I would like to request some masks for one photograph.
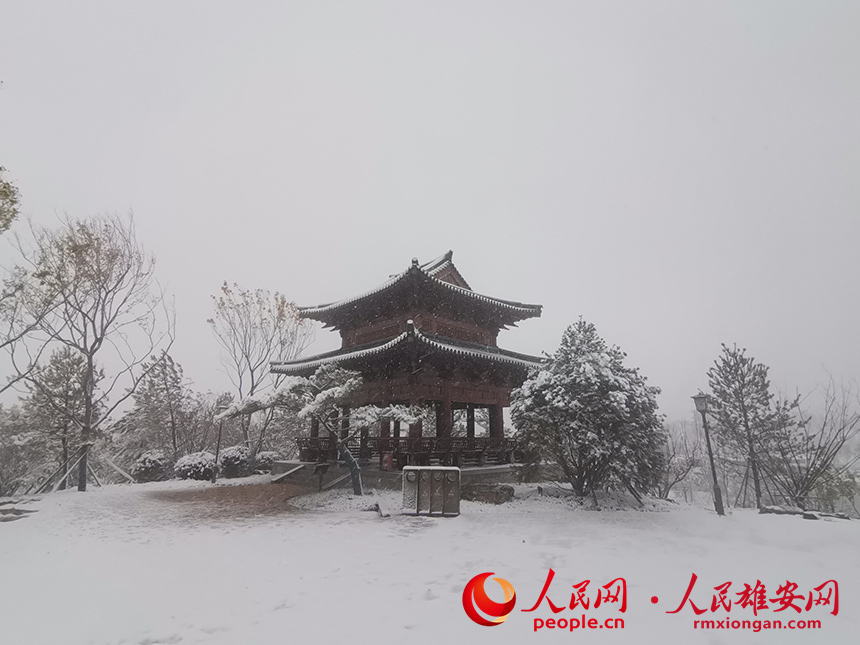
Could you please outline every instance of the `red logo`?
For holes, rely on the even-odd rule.
[[[486,579],[495,574],[488,572],[477,575],[471,579],[465,587],[462,600],[464,609],[469,618],[476,623],[483,626],[494,626],[503,623],[514,608],[516,601],[515,591],[510,582],[501,578],[493,578],[501,587],[504,593],[505,603],[498,603],[490,599],[485,592],[484,585]],[[484,614],[491,617],[489,621],[477,611],[478,609]]]

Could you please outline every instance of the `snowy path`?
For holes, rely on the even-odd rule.
[[[860,521],[810,521],[788,516],[762,516],[744,510],[722,519],[702,509],[674,506],[669,512],[591,511],[574,508],[565,500],[541,498],[496,507],[464,502],[462,517],[442,520],[399,516],[383,519],[370,512],[349,509],[373,503],[330,495],[327,509],[250,517],[217,516],[205,502],[174,502],[151,493],[195,484],[106,487],[83,495],[70,491],[45,496],[26,520],[0,524],[0,642],[18,645],[45,644],[333,643],[348,636],[352,642],[397,643],[511,643],[579,641],[594,643],[854,643],[860,633]],[[732,592],[761,579],[771,596],[787,578],[799,584],[801,593],[833,577],[839,582],[841,608],[836,618],[820,607],[798,617],[822,619],[822,631],[694,631],[692,610],[666,615],[679,604],[693,571],[700,577],[693,598],[700,607],[709,605],[714,586],[732,580]],[[627,628],[590,633],[532,632],[533,617],[554,617],[545,604],[535,613],[522,613],[536,601],[550,566],[557,572],[549,594],[556,604],[569,603],[571,585],[589,578],[594,586],[622,576],[628,581],[628,611],[623,615]],[[506,624],[491,628],[476,626],[466,616],[460,603],[464,585],[473,576],[489,570],[511,582],[517,591],[518,605]],[[751,611],[735,607],[730,618],[752,619]],[[557,617],[580,615],[566,610]]]

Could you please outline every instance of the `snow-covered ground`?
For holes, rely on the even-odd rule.
[[[399,495],[387,492],[356,499],[341,491],[283,500],[276,488],[259,516],[207,500],[207,483],[171,482],[162,484],[110,486],[83,494],[68,490],[19,507],[38,510],[21,520],[0,523],[0,643],[16,645],[250,643],[521,643],[538,642],[649,643],[860,643],[860,521],[818,521],[737,511],[723,519],[704,509],[655,502],[644,511],[632,508],[622,497],[602,500],[605,510],[594,511],[571,500],[533,495],[499,507],[464,501],[458,518],[425,518],[393,514],[388,519],[368,510],[380,498],[397,512]],[[731,580],[730,596],[760,579],[771,598],[787,579],[798,584],[802,595],[830,578],[839,582],[840,614],[832,616],[828,607],[814,607],[808,612],[760,610],[758,620],[820,619],[822,630],[738,631],[693,629],[694,619],[725,619],[725,611],[710,613],[713,587]],[[464,586],[474,576],[485,571],[508,580],[516,590],[518,604],[505,624],[493,627],[475,625],[461,607]],[[557,573],[548,594],[557,606],[570,603],[571,585],[590,579],[589,591],[622,576],[628,583],[628,610],[622,615],[615,605],[552,614],[545,602],[534,612],[526,612],[538,598],[550,567]],[[587,618],[623,617],[625,629],[533,630],[534,618],[575,618],[585,613]],[[699,578],[691,599],[709,610],[699,618],[688,606],[678,614],[666,614],[681,602],[693,572]],[[731,620],[755,620],[751,609],[732,606]],[[487,580],[487,594],[501,602],[500,586]],[[520,486],[517,497],[529,495],[535,487]]]

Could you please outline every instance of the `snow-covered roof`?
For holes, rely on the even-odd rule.
[[[444,271],[450,268],[464,285],[468,285],[452,262],[453,251],[449,251],[433,261],[420,265],[417,259],[413,259],[411,266],[400,273],[394,275],[388,280],[375,288],[353,297],[331,303],[310,307],[299,307],[300,314],[304,317],[325,321],[329,314],[333,314],[346,309],[360,301],[388,291],[411,276],[422,277],[434,284],[468,299],[491,305],[511,313],[518,320],[541,315],[541,305],[526,304],[514,301],[500,299],[477,293],[467,286],[460,286],[437,277]]]
[[[498,348],[425,333],[415,328],[410,322],[409,329],[392,339],[360,346],[345,348],[310,357],[271,363],[271,371],[281,374],[292,374],[312,371],[325,364],[349,362],[370,356],[388,352],[411,340],[438,351],[463,357],[475,358],[528,368],[541,365],[545,359]]]
[[[457,269],[452,261],[453,251],[449,250],[448,252],[433,260],[420,266],[420,267],[428,276],[437,277],[444,272],[453,273],[456,277],[457,282],[462,283],[459,285],[471,290],[470,286]]]
[[[436,275],[444,269],[453,265],[452,261],[453,251],[449,249],[449,251],[435,259],[420,266],[420,268],[430,275]]]
[[[538,366],[544,363],[545,359],[515,352],[497,347],[477,344],[450,338],[427,334],[415,330],[416,338],[423,344],[454,355],[486,359],[497,362],[518,365],[528,368]]]
[[[271,372],[283,374],[289,374],[314,370],[322,365],[353,360],[385,352],[401,344],[407,338],[408,332],[404,332],[391,340],[337,350],[309,357],[293,359],[288,361],[277,361],[271,363]]]

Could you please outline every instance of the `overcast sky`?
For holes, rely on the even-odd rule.
[[[21,192],[23,213],[46,225],[63,213],[78,216],[133,210],[141,239],[157,259],[159,277],[177,300],[178,337],[173,354],[199,389],[229,390],[207,321],[211,298],[223,280],[282,292],[302,306],[354,296],[406,268],[413,256],[425,262],[452,248],[458,268],[477,292],[545,306],[543,315],[499,336],[501,346],[528,353],[553,352],[565,327],[583,315],[662,391],[660,409],[672,419],[688,418],[721,342],[738,344],[769,366],[776,388],[808,390],[832,376],[848,380],[860,377],[860,251],[860,2],[407,2],[1,2],[0,10],[0,162]],[[320,331],[312,353],[338,346],[337,334]],[[0,260],[12,255],[3,240]]]

